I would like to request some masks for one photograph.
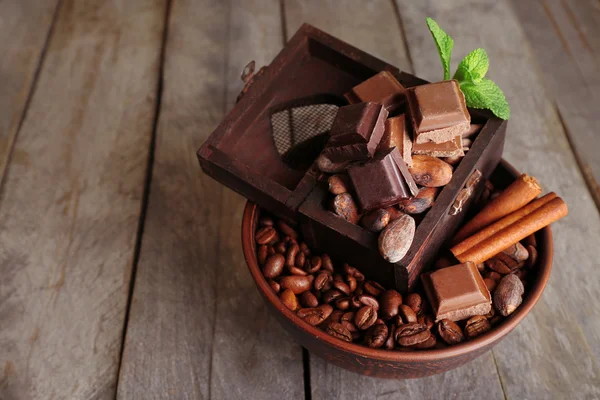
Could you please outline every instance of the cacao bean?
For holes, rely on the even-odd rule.
[[[513,313],[518,306],[522,303],[522,296],[524,292],[524,287],[522,282],[517,276],[510,274],[501,279],[493,295],[493,304],[497,311],[503,316],[507,316]]]
[[[329,177],[328,180],[328,187],[331,194],[337,195],[347,193],[349,185],[348,178],[346,175],[337,174]]]
[[[380,234],[378,239],[379,251],[384,259],[392,263],[400,261],[408,251],[413,241],[416,225],[414,219],[408,215],[405,215],[400,218],[388,224],[384,230]]]
[[[338,194],[332,201],[331,206],[332,211],[337,215],[347,221],[353,224],[357,224],[359,222],[360,218],[357,207],[352,197],[349,193]]]
[[[376,233],[381,231],[387,226],[390,221],[390,214],[384,209],[377,209],[366,214],[361,218],[360,223],[364,228],[372,232]]]
[[[299,301],[302,306],[308,308],[313,308],[318,306],[319,304],[318,300],[314,294],[313,293],[309,291],[304,291],[306,292],[301,293],[299,297]]]
[[[369,328],[376,322],[377,318],[377,314],[376,310],[369,306],[363,306],[356,312],[355,317],[355,323],[356,327],[360,330],[365,330]]]
[[[325,304],[317,307],[311,308],[302,308],[298,310],[297,315],[301,318],[306,322],[314,326],[318,325],[327,319],[331,315],[333,311],[333,307],[329,305]]]
[[[413,165],[408,168],[414,180],[418,185],[428,187],[439,187],[444,186],[449,183],[452,177],[452,167],[448,164],[436,157],[425,155],[413,155]]]
[[[418,194],[416,196],[404,199],[402,199],[398,205],[399,209],[404,212],[412,215],[416,214],[420,214],[426,211],[433,206],[436,197],[440,190],[440,187],[425,187],[420,189]]]
[[[426,341],[429,339],[430,333],[426,326],[415,322],[415,323],[404,324],[397,327],[395,331],[395,339],[397,344],[404,347],[413,346]]]

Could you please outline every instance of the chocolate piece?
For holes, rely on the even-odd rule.
[[[351,91],[345,94],[346,99],[352,104],[363,102],[377,102],[383,104],[386,109],[391,112],[398,110],[406,102],[406,90],[389,71],[382,71],[358,85],[354,87]]]
[[[369,102],[340,107],[332,126],[329,140],[322,154],[324,154],[330,161],[337,163],[345,161],[352,161],[365,160],[371,158],[374,154],[383,135],[385,126],[385,121],[388,115],[387,111],[382,105]]]
[[[385,123],[385,129],[384,134],[379,144],[378,151],[386,150],[395,147],[397,148],[401,156],[408,166],[412,166],[412,159],[411,155],[413,144],[408,131],[406,121],[406,115],[404,114],[399,115],[399,116],[387,119]]]
[[[451,80],[422,85],[409,89],[407,93],[414,135],[412,140],[416,143],[426,143],[430,141],[441,143],[450,141],[470,128],[470,115],[467,109],[464,96],[456,80]]]
[[[491,296],[475,264],[467,262],[438,270],[421,276],[423,285],[437,321],[444,319],[455,321],[463,320],[475,315],[484,315],[491,311]]]
[[[411,197],[410,190],[403,176],[392,155],[394,152],[400,156],[396,148],[377,154],[374,159],[364,164],[353,166],[348,169],[348,173],[353,184],[358,201],[362,210],[367,211],[380,208],[385,208],[398,203],[403,198]]]
[[[412,152],[415,154],[428,155],[436,157],[451,157],[464,156],[463,143],[461,135],[457,135],[453,140],[441,143],[436,143],[432,141],[429,141],[425,143],[414,143]]]
[[[419,189],[412,175],[409,170],[407,165],[397,148],[395,148],[389,153],[392,157],[402,176],[405,182],[409,189],[411,195],[415,196],[419,193]]]

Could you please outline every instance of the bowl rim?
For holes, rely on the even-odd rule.
[[[476,338],[456,345],[441,349],[419,350],[407,352],[373,349],[359,344],[351,343],[338,339],[307,323],[286,307],[272,289],[262,274],[256,255],[253,238],[252,223],[258,211],[258,206],[248,200],[243,214],[242,225],[242,244],[244,256],[249,270],[260,292],[274,307],[299,329],[335,348],[340,351],[375,360],[398,362],[423,361],[437,361],[462,356],[486,347],[495,343],[512,331],[528,314],[539,300],[548,282],[552,268],[553,252],[553,240],[550,225],[537,232],[538,247],[544,250],[538,252],[538,275],[531,287],[528,294],[516,311],[488,332]],[[498,166],[505,169],[516,178],[521,174],[510,164],[503,159]]]

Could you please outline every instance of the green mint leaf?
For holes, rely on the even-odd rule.
[[[450,79],[450,62],[451,54],[453,47],[454,43],[453,39],[444,32],[432,18],[427,17],[426,20],[427,25],[432,35],[438,51],[443,66],[444,72],[444,80]]]
[[[506,120],[510,117],[510,108],[502,91],[493,81],[486,79],[481,79],[480,83],[467,82],[461,83],[460,86],[465,96],[467,106],[474,108],[485,109],[491,110],[497,117]]]
[[[485,50],[481,48],[478,48],[469,53],[460,63],[453,77],[460,82],[466,82],[470,81],[478,84],[486,74],[489,67],[489,59]]]

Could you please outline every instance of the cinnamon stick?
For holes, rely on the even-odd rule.
[[[480,263],[499,253],[533,233],[567,215],[568,209],[564,201],[561,198],[557,197],[542,206],[480,242],[463,253],[456,256],[459,261],[463,263],[470,261],[476,264]]]
[[[542,197],[531,202],[525,206],[509,215],[499,220],[462,241],[451,248],[451,252],[456,256],[463,253],[477,244],[498,232],[539,208],[558,196],[555,193],[551,192]]]
[[[455,244],[465,239],[489,225],[508,215],[524,206],[539,195],[541,192],[541,187],[535,178],[525,174],[523,174],[509,186],[497,197],[489,203],[468,223],[457,232],[453,243]]]

